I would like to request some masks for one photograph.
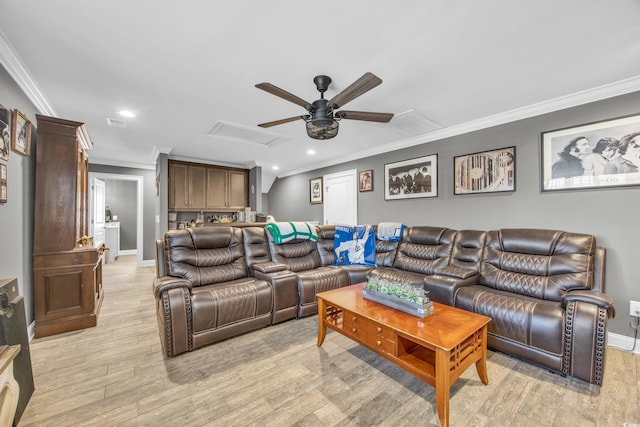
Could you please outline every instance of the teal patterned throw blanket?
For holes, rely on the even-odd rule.
[[[274,222],[265,224],[265,229],[269,230],[269,231],[273,237],[274,243],[279,245],[295,239],[317,241],[318,237],[314,226],[305,222]]]

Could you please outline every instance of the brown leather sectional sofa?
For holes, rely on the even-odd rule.
[[[488,346],[565,375],[573,376],[597,385],[601,385],[607,332],[607,320],[614,317],[613,301],[604,294],[605,252],[591,235],[539,229],[459,230],[438,227],[418,226],[405,228],[401,242],[376,241],[376,266],[331,266],[336,261],[333,249],[334,226],[317,226],[318,241],[296,240],[276,246],[268,230],[261,227],[208,227],[167,232],[162,240],[157,240],[157,277],[153,286],[157,304],[158,323],[163,350],[167,356],[174,356],[243,333],[287,320],[317,314],[316,293],[364,281],[370,275],[424,285],[432,300],[490,316]]]

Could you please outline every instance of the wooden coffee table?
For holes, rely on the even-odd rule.
[[[450,387],[467,368],[475,363],[477,372],[483,384],[488,384],[486,364],[487,326],[491,318],[434,302],[434,313],[423,319],[363,298],[362,291],[365,284],[361,283],[317,294],[318,308],[318,346],[322,345],[328,327],[366,347],[406,370],[434,387],[436,391],[436,407],[441,426],[449,426],[449,405]]]

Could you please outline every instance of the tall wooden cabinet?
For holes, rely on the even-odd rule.
[[[34,227],[34,277],[35,337],[41,337],[96,326],[98,314],[102,300],[102,266],[103,246],[96,247],[91,243],[83,242],[83,237],[88,236],[89,206],[88,201],[88,164],[87,151],[93,147],[83,123],[37,115],[37,143]]]

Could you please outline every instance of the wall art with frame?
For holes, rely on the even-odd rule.
[[[17,152],[26,156],[30,156],[31,138],[31,131],[32,125],[25,115],[18,110],[14,108],[13,121],[13,126],[12,149]]]
[[[547,191],[585,189],[632,186],[640,185],[640,115],[632,115],[585,124],[541,133],[541,191]]]
[[[7,203],[7,174],[8,176],[7,169],[7,165],[3,164],[0,164],[0,204],[4,204]]]
[[[510,147],[475,153],[454,157],[454,195],[501,192],[510,192],[515,191],[515,146]]]
[[[438,193],[438,164],[437,153],[419,158],[411,159],[393,163],[385,164],[385,200],[392,200],[412,198],[437,197]]]
[[[359,192],[364,192],[373,191],[373,170],[359,171]]]
[[[2,133],[2,138],[0,141],[0,159],[7,161],[9,161],[11,144],[12,132],[12,119],[10,110],[0,105],[0,130]]]
[[[322,176],[317,178],[309,179],[309,184],[310,204],[321,204],[323,201],[323,199]]]

